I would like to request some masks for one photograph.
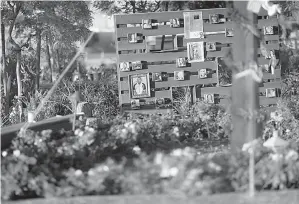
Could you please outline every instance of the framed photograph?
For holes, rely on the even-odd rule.
[[[270,72],[269,67],[269,65],[267,64],[263,64],[265,65],[259,65],[259,69],[260,69],[264,72],[269,73]]]
[[[134,98],[139,98],[150,97],[150,88],[149,75],[148,73],[146,74],[142,74],[130,75],[129,77],[130,85],[130,89],[131,97]]]
[[[140,100],[138,99],[133,99],[135,100],[131,100],[131,108],[134,109],[140,109]]]
[[[176,80],[181,81],[185,79],[185,73],[182,69],[181,71],[175,71],[174,74],[174,80]]]
[[[274,26],[265,26],[263,27],[264,33],[264,35],[274,35]]]
[[[119,65],[120,71],[125,72],[130,71],[131,66],[130,62],[121,62]]]
[[[173,18],[175,19],[170,19],[170,27],[175,28],[177,28],[181,26],[180,21],[180,19],[178,18]]]
[[[233,37],[234,35],[233,28],[226,28],[225,31],[225,36],[228,37]]]
[[[177,57],[176,62],[177,67],[186,67],[187,65],[187,59],[185,58],[178,58]]]
[[[210,14],[209,17],[210,23],[213,24],[218,24],[219,22],[219,14]]]
[[[216,42],[207,42],[206,45],[206,51],[216,51]]]
[[[142,19],[142,28],[145,29],[152,29],[152,19]]]
[[[204,42],[189,42],[191,43],[187,43],[187,49],[188,61],[191,62],[204,62],[205,58],[204,57]]]
[[[208,103],[213,104],[215,103],[214,98],[214,94],[204,94],[204,101]]]
[[[207,73],[208,75],[207,70],[208,69],[200,69],[199,72],[199,77],[200,79],[207,78]]]
[[[165,103],[165,99],[163,98],[157,98],[156,101],[156,105],[160,106],[158,105],[164,105]]]
[[[152,73],[152,81],[158,82],[162,81],[162,73],[160,72],[154,72],[156,73]]]
[[[140,61],[134,61],[136,62],[132,62],[132,70],[138,70],[142,69],[142,62]]]
[[[203,32],[203,23],[202,12],[200,11],[196,12],[184,12],[184,37],[187,39],[202,38],[204,37]]]
[[[139,33],[129,33],[127,36],[129,44],[130,43],[135,43],[142,42],[143,40],[143,35]]]
[[[271,98],[276,97],[276,88],[267,88],[266,91],[266,96],[267,98]]]

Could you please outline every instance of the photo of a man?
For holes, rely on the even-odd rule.
[[[187,64],[186,59],[187,58],[177,58],[177,62],[176,60],[177,64],[177,67],[186,67]]]
[[[212,14],[214,15],[210,15],[210,23],[213,24],[218,24],[219,22],[219,15],[217,14]]]
[[[272,26],[264,26],[264,35],[273,35],[274,33],[274,27]]]
[[[136,98],[149,97],[150,95],[149,78],[149,74],[140,74],[136,75],[132,75],[130,76],[131,92],[132,98]]]
[[[170,27],[171,27],[175,28],[180,27],[180,20],[177,18],[173,19],[170,19]]]

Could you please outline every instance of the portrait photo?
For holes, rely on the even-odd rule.
[[[143,40],[143,35],[139,33],[129,33],[127,36],[129,44],[130,43],[135,43],[142,42]]]
[[[185,73],[182,69],[182,71],[175,71],[174,74],[174,80],[176,80],[180,81],[185,79]]]
[[[154,72],[156,73],[152,73],[152,81],[158,82],[162,81],[162,73],[160,72]]]
[[[156,105],[159,105],[157,106],[165,104],[165,99],[163,98],[157,98],[156,101]]]
[[[207,69],[200,69],[199,72],[199,78],[204,79],[202,78],[207,78]]]
[[[216,42],[206,42],[206,51],[216,51]]]
[[[186,67],[187,65],[187,59],[185,58],[178,58],[177,57],[176,62],[177,67]]]
[[[234,35],[233,28],[226,28],[225,31],[225,36],[228,37],[233,37]]]
[[[131,75],[129,76],[130,82],[130,87],[131,97],[133,98],[137,98],[150,97],[150,89],[149,74],[138,74],[136,75]]]
[[[140,109],[140,100],[138,99],[133,99],[135,100],[131,100],[131,108],[134,109]]]
[[[264,65],[259,65],[259,69],[266,73],[269,73],[270,72],[269,67],[269,65],[267,64],[262,64]]]
[[[142,69],[142,62],[140,61],[134,61],[136,62],[132,62],[132,70],[138,70]]]
[[[210,23],[213,24],[218,24],[219,22],[219,14],[210,14],[209,17]]]
[[[189,42],[191,43],[187,43],[187,48],[188,62],[204,62],[204,42]]]
[[[267,98],[271,98],[276,97],[276,88],[269,88],[267,89],[266,90],[266,96]]]
[[[145,29],[152,29],[152,19],[142,19],[142,28]]]
[[[264,33],[264,35],[274,35],[274,26],[265,26],[263,27]]]
[[[204,101],[208,103],[213,104],[215,103],[214,98],[214,94],[204,94]]]
[[[130,71],[130,66],[131,68],[130,63],[131,62],[121,62],[119,65],[120,71],[125,72]]]
[[[176,28],[180,27],[181,23],[180,25],[180,19],[178,18],[173,18],[175,19],[170,19],[170,27],[175,28]]]

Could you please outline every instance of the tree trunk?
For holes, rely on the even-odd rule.
[[[50,76],[51,74],[50,78],[50,82],[52,82],[53,74],[51,63],[50,49],[49,44],[49,40],[47,35],[46,38],[46,55],[49,71],[50,69]]]
[[[21,66],[21,50],[19,51],[17,51],[17,56],[16,73],[17,79],[18,95],[18,102],[19,116],[20,118],[19,117],[19,122],[22,122],[22,104],[21,100],[22,94],[22,84],[20,72]]]
[[[38,28],[36,33],[37,41],[37,45],[36,62],[36,70],[35,91],[38,91],[39,90],[40,78],[40,64],[41,48],[41,30],[39,29]]]

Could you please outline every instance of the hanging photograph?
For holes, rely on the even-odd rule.
[[[225,36],[228,37],[233,37],[234,35],[233,28],[226,28],[225,31]]]
[[[206,45],[206,51],[216,51],[216,42],[207,42]]]
[[[152,29],[152,19],[142,19],[142,28],[145,29]]]
[[[188,62],[192,63],[193,62],[204,62],[204,42],[189,42],[191,43],[187,43],[187,48]]]
[[[264,72],[269,73],[270,69],[269,71],[269,65],[267,64],[263,64],[265,65],[259,65],[259,69],[260,69]]]
[[[162,81],[162,76],[161,72],[154,72],[156,73],[152,73],[152,81],[158,82]]]
[[[202,78],[207,78],[207,69],[200,69],[199,72],[199,78],[204,79]]]
[[[131,108],[134,109],[140,109],[140,100],[138,99],[133,99],[135,100],[131,100]]]
[[[187,62],[186,58],[178,58],[177,57],[176,62],[177,67],[186,67],[187,66]]]
[[[142,62],[140,61],[134,61],[136,62],[132,62],[132,70],[138,70],[142,69]]]
[[[170,27],[175,28],[177,28],[181,26],[180,21],[180,19],[178,18],[173,18],[175,19],[170,19]]]
[[[184,12],[184,34],[186,39],[201,38],[203,38],[204,37],[203,32],[203,25],[202,12]]]
[[[130,62],[121,62],[119,65],[120,71],[125,72],[130,71]]]
[[[156,101],[156,105],[164,105],[165,103],[165,99],[163,98],[157,98]]]
[[[264,35],[274,35],[274,26],[265,26],[263,27],[264,33]]]
[[[174,74],[174,80],[176,80],[180,81],[185,79],[185,75],[184,71],[175,71]]]
[[[214,94],[204,94],[204,101],[208,103],[213,104],[215,103],[214,98]]]
[[[213,24],[218,24],[220,22],[219,19],[219,14],[210,14],[209,17],[210,23]]]
[[[137,98],[150,97],[150,89],[149,74],[138,74],[136,75],[131,75],[129,76],[130,82],[130,87],[131,97],[133,98]]]
[[[269,88],[267,89],[266,90],[266,96],[267,98],[271,98],[276,97],[276,88]]]
[[[130,43],[135,43],[142,42],[143,38],[143,35],[139,33],[129,33],[127,36],[129,44]]]

